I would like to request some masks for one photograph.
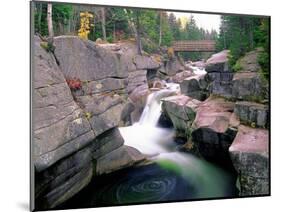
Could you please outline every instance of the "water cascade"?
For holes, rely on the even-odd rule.
[[[133,180],[138,185],[127,187],[133,197],[132,188],[135,192],[135,194],[145,192],[148,190],[155,195],[157,200],[174,200],[174,198],[181,199],[206,198],[223,197],[231,194],[228,184],[231,179],[224,171],[217,167],[188,153],[182,153],[175,150],[177,146],[174,141],[174,130],[157,127],[157,123],[161,114],[161,99],[179,92],[179,88],[177,84],[168,84],[167,88],[153,93],[148,96],[146,105],[142,114],[139,122],[131,126],[127,127],[119,128],[126,145],[134,147],[151,158],[159,167],[147,168],[151,171],[147,176],[140,179],[131,179],[127,182],[131,184]],[[182,187],[178,188],[179,184],[188,190],[181,191]],[[140,174],[146,175],[145,172],[137,172]],[[160,193],[159,189],[167,194]],[[143,201],[136,198],[134,201]],[[181,197],[178,197],[178,191]],[[148,198],[152,198],[148,194]],[[144,171],[147,169],[143,167]],[[150,201],[150,199],[145,200]],[[155,172],[154,174],[150,173]]]
[[[106,175],[95,178],[83,193],[69,203],[72,208],[76,208],[75,202],[79,202],[79,207],[87,207],[139,203],[176,201],[207,198],[232,197],[235,193],[233,180],[227,173],[211,164],[196,157],[191,154],[178,152],[176,149],[177,145],[174,141],[174,130],[157,127],[157,123],[161,114],[161,99],[168,96],[175,95],[179,90],[178,84],[167,84],[167,88],[152,93],[148,96],[146,105],[139,121],[131,126],[119,128],[126,145],[134,147],[147,156],[151,163],[125,169]]]

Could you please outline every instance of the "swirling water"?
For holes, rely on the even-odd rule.
[[[103,176],[97,177],[79,194],[65,204],[62,208],[96,207],[101,206],[130,204],[189,200],[207,198],[213,198],[232,197],[236,195],[235,183],[235,179],[230,175],[221,169],[188,153],[181,153],[176,150],[177,146],[173,139],[175,132],[171,129],[157,127],[157,123],[161,113],[161,98],[176,94],[180,87],[176,84],[168,84],[167,88],[153,93],[148,96],[147,103],[139,122],[131,126],[127,127],[119,128],[126,145],[134,147],[144,154],[148,156],[153,163],[152,164],[128,168]]]

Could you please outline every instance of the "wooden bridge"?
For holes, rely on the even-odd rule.
[[[172,46],[175,52],[215,52],[215,41],[213,40],[189,40],[187,41],[175,41]]]

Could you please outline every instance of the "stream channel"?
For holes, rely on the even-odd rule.
[[[120,127],[119,129],[125,141],[125,145],[131,146],[137,149],[148,157],[151,162],[147,164],[132,167],[120,170],[110,174],[93,178],[89,185],[76,195],[57,209],[68,208],[95,207],[119,205],[137,204],[163,202],[180,201],[220,198],[229,198],[237,196],[237,191],[235,185],[236,180],[233,174],[217,166],[195,156],[189,153],[178,151],[178,145],[174,140],[174,130],[171,128],[163,128],[158,126],[158,122],[161,114],[161,99],[176,94],[179,89],[179,84],[167,83],[167,88],[156,91],[150,94],[147,99],[146,105],[139,121],[131,126],[125,127]]]

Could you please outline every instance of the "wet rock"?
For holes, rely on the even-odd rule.
[[[254,72],[239,72],[235,74],[233,78],[233,85],[232,94],[233,98],[239,99],[240,100],[253,101],[257,101],[259,102],[263,100],[268,98],[268,82],[264,80],[260,73]]]
[[[191,126],[195,118],[196,114],[196,110],[200,103],[200,101],[184,95],[179,95],[175,96],[167,97],[161,100],[162,102],[162,109],[163,113],[167,115],[172,122],[175,130],[176,130],[176,136],[186,138],[186,140],[190,137],[191,133]]]
[[[176,83],[180,83],[185,79],[192,76],[193,74],[191,70],[187,70],[180,72],[169,78],[169,81]]]
[[[99,135],[94,142],[93,141],[90,147],[91,149],[91,157],[96,160],[101,157],[123,146],[124,142],[123,138],[120,133],[118,128],[113,128],[109,130],[108,130],[102,134]]]
[[[210,72],[229,72],[230,70],[228,64],[228,58],[229,50],[224,50],[220,52],[212,55],[206,62],[206,64],[205,71],[209,73]]]
[[[134,59],[134,64],[135,62],[136,67],[138,70],[151,69],[156,69],[160,68],[161,64],[154,59],[153,57],[142,55],[136,55]]]
[[[50,168],[45,170],[41,172],[36,175],[36,184],[35,188],[36,200],[36,208],[45,209],[52,208],[64,202],[73,196],[89,183],[92,177],[94,172],[93,167],[91,160],[91,150],[87,147],[60,161]]]
[[[166,87],[166,82],[161,80],[155,80],[154,82],[153,80],[152,87],[153,88],[155,88],[162,89]]]
[[[196,61],[192,63],[192,66],[198,67],[198,68],[202,69],[206,67],[206,63],[202,60],[203,61]]]
[[[237,131],[235,127],[231,125],[234,122],[231,119],[234,108],[234,102],[229,102],[222,98],[217,98],[211,97],[199,105],[197,109],[196,117],[194,121],[192,126],[193,130],[192,135],[192,140],[194,144],[201,156],[208,160],[215,162],[222,165],[231,166],[231,162],[228,153],[228,149],[233,141],[235,137]]]
[[[175,56],[174,58],[170,59],[167,61],[166,61],[164,65],[159,71],[164,74],[170,76],[174,76],[176,74],[185,70],[185,68],[179,61]]]
[[[143,110],[145,106],[147,97],[150,93],[148,86],[149,85],[144,84],[144,85],[136,87],[129,96],[130,101],[134,104],[135,108],[134,111],[131,112],[131,122],[133,123],[138,122]]]
[[[208,96],[209,94],[207,90],[208,86],[208,84],[205,78],[205,75],[194,75],[196,76],[192,76],[185,79],[180,83],[181,93],[201,101],[205,100]]]
[[[129,94],[137,87],[143,85],[147,84],[147,70],[135,70],[137,71],[133,71],[129,72],[128,81],[128,83],[127,90]]]
[[[269,143],[269,137],[268,130],[262,129],[257,129],[244,126],[240,125],[237,135],[234,141],[230,147],[229,151],[233,164],[239,175],[238,179],[240,183],[240,195],[243,196],[261,195],[265,195],[269,194],[269,157],[268,153]]]
[[[109,173],[117,170],[123,168],[127,167],[142,161],[145,159],[144,155],[139,152],[139,151],[132,147],[127,146],[123,146],[97,159],[97,164],[96,171],[98,175]]]
[[[135,110],[136,106],[129,100],[124,107],[121,113],[121,119],[122,123],[118,125],[124,126],[128,126],[132,124],[131,115],[131,113]]]
[[[224,51],[218,53],[211,56],[207,61],[206,69],[205,69],[208,73],[206,79],[207,77],[208,82],[210,82],[209,91],[213,94],[227,98],[232,98],[232,94],[233,84],[232,80],[233,76],[233,72],[230,69],[228,65],[228,55],[229,51],[228,50],[224,50]]]
[[[227,98],[232,98],[232,90],[233,84],[232,79],[234,74],[231,72],[210,72],[209,74],[208,72],[206,79],[210,82],[209,91],[214,94],[220,96]]]
[[[251,126],[256,127],[260,127],[264,128],[269,126],[268,120],[269,122],[269,116],[268,105],[265,105],[252,102],[240,101],[242,102],[236,102],[234,111],[237,116],[238,118],[239,116],[240,121]]]

